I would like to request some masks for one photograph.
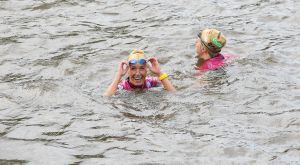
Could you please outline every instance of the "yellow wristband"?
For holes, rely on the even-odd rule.
[[[169,76],[168,75],[167,73],[164,73],[159,76],[159,80],[161,81]]]

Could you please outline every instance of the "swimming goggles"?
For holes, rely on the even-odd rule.
[[[132,65],[137,64],[141,64],[142,65],[147,63],[148,62],[144,59],[138,59],[140,60],[132,59],[134,60],[130,60],[129,63],[130,64],[134,64]]]

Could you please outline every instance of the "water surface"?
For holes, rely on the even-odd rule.
[[[186,0],[170,1],[128,0],[124,1],[110,0],[69,1],[59,0],[35,1],[1,0],[0,6],[0,164],[191,164],[300,164],[300,88],[299,63],[300,25],[299,2],[295,0],[208,1]],[[170,79],[179,91],[175,93],[167,93],[160,88],[144,92],[122,92],[110,98],[103,97],[102,94],[112,80],[119,62],[125,59],[133,48],[144,49],[148,56],[154,56],[158,58],[163,70],[170,74]],[[212,27],[221,30],[229,40],[223,51],[238,55],[230,65],[220,70],[206,73],[199,77],[192,77],[193,65],[196,63],[194,45],[198,31],[206,27]]]

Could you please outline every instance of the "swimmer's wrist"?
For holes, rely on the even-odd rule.
[[[161,81],[167,78],[168,78],[168,74],[166,73],[161,73],[158,77],[159,80]]]
[[[156,73],[156,76],[159,77],[160,77],[161,74],[163,74],[163,72]]]
[[[122,79],[123,75],[119,73],[118,72],[115,76],[116,79]]]

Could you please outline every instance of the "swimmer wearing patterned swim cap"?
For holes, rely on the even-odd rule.
[[[229,58],[233,56],[229,54],[222,54],[221,52],[222,48],[226,45],[226,38],[222,32],[218,30],[214,29],[208,29],[208,28],[203,30],[198,33],[196,42],[195,47],[198,60],[197,64],[196,65],[196,69],[202,71],[218,69],[226,63],[225,61],[228,57]]]

